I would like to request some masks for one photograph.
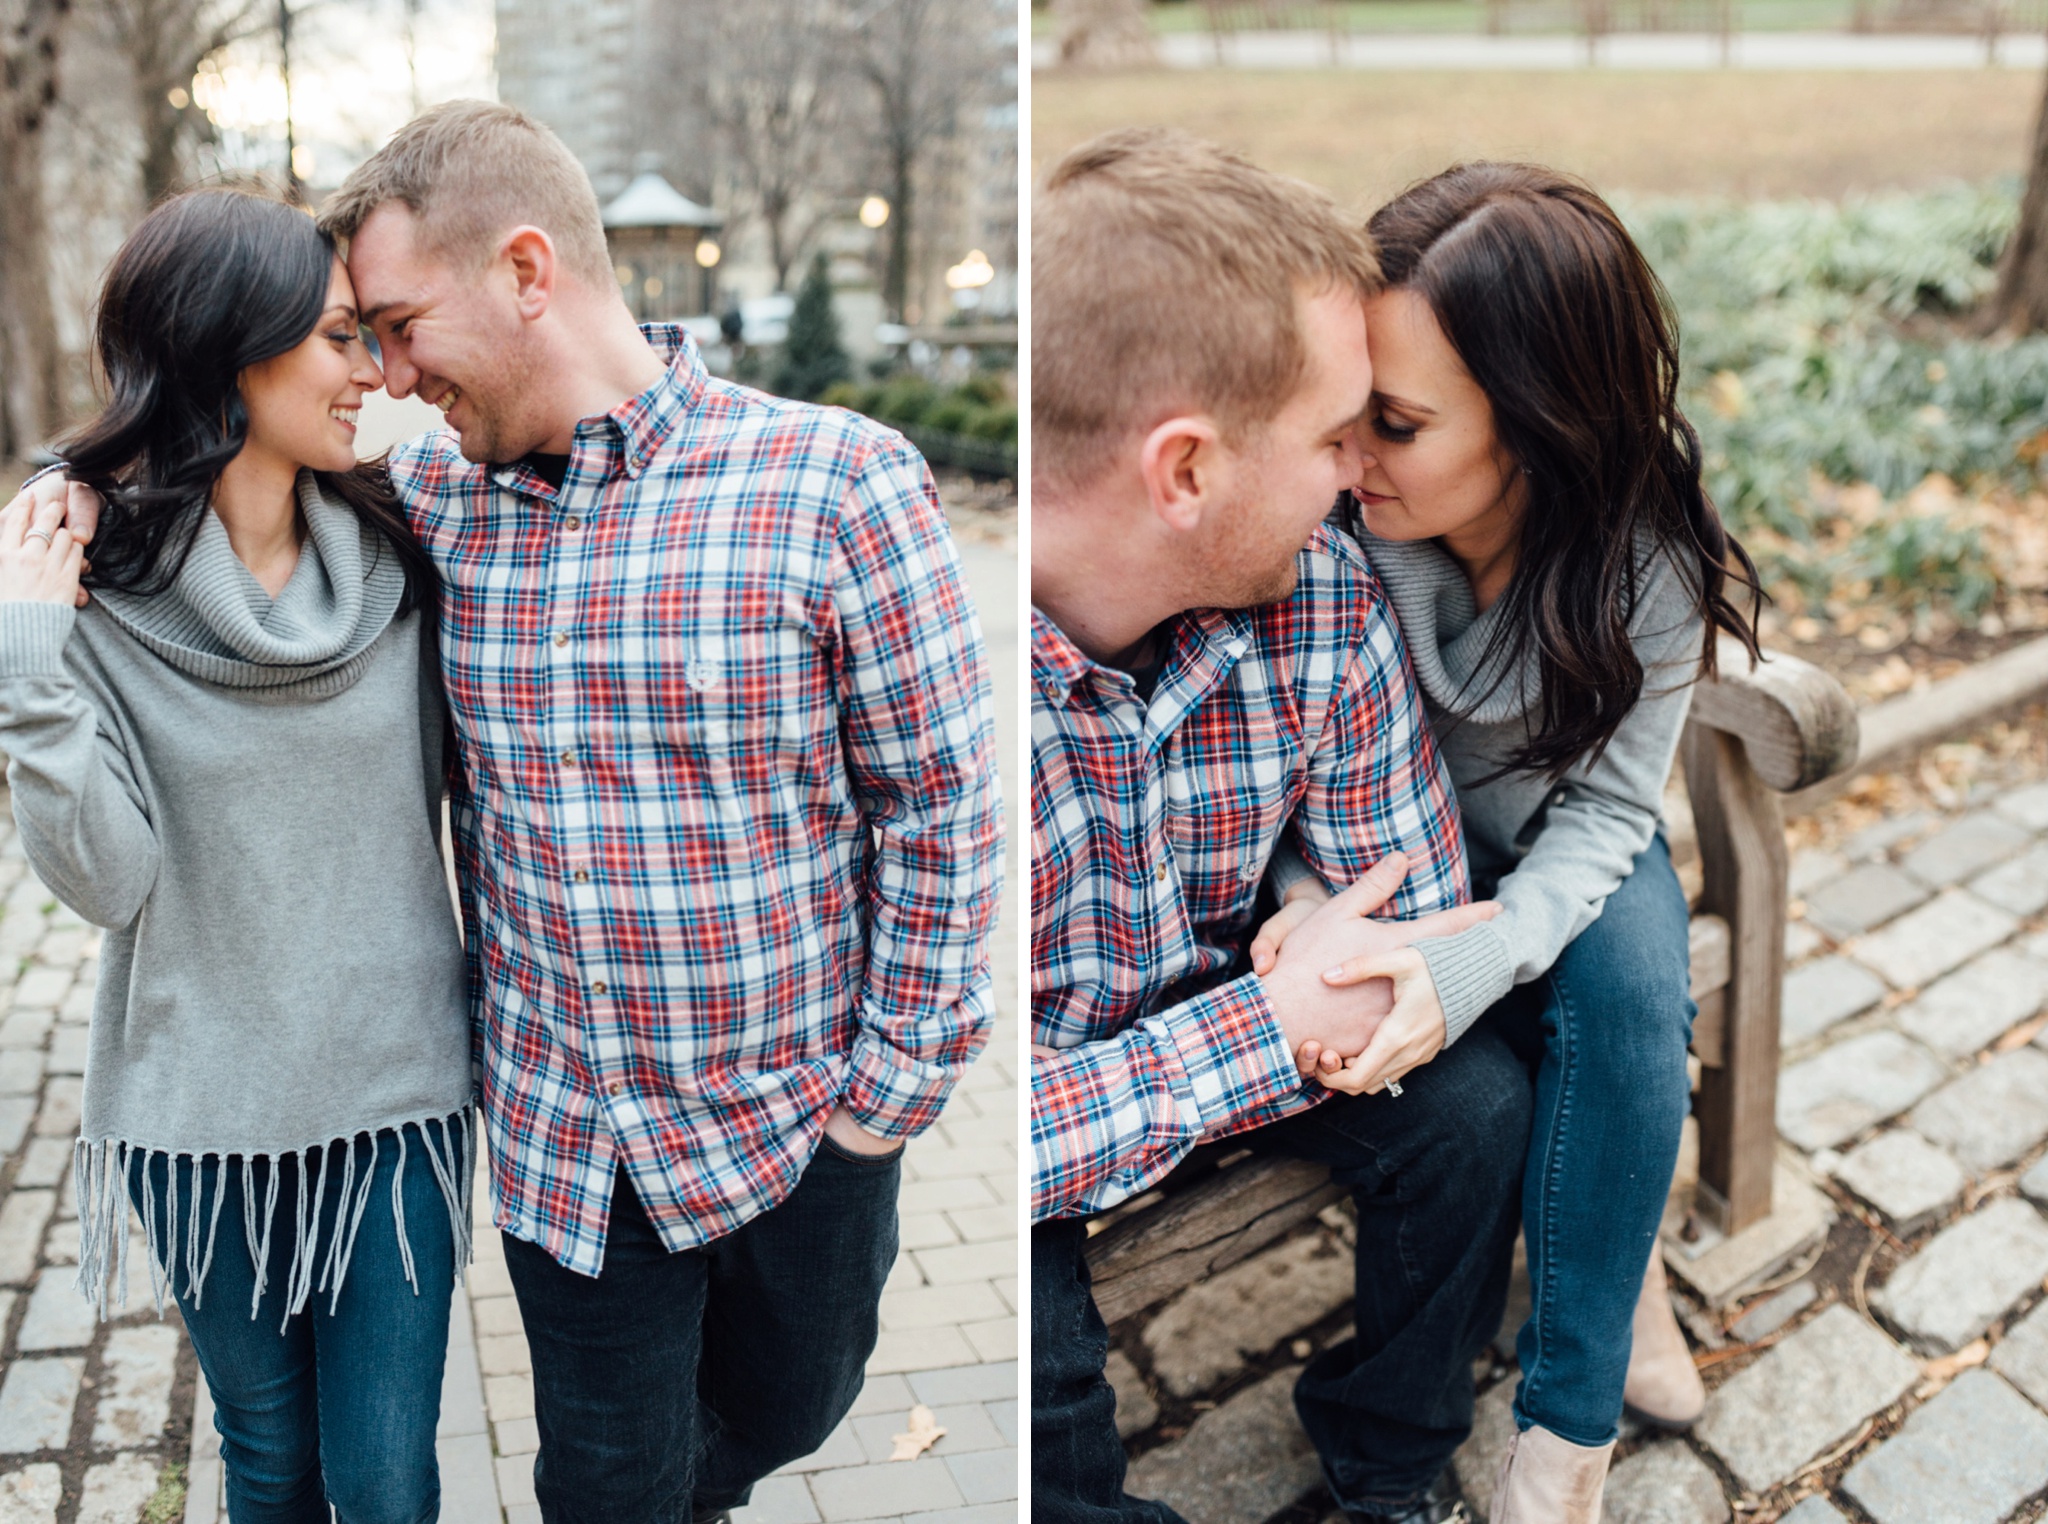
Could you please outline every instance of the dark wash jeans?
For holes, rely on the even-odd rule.
[[[1541,1426],[1578,1445],[1600,1445],[1616,1438],[1632,1338],[1632,1317],[1673,1174],[1689,1095],[1686,1055],[1695,1008],[1689,993],[1688,907],[1661,836],[1652,840],[1594,922],[1571,943],[1545,977],[1516,989],[1481,1020],[1495,1025],[1536,1070],[1536,1106],[1522,1201],[1533,1308],[1516,1345],[1523,1376],[1514,1402],[1518,1427]]]
[[[530,1346],[540,1446],[533,1474],[541,1515],[548,1524],[682,1524],[746,1502],[753,1484],[773,1470],[816,1449],[853,1405],[878,1335],[878,1300],[897,1253],[901,1154],[859,1157],[825,1138],[788,1199],[707,1246],[672,1253],[661,1243],[624,1168],[615,1177],[602,1272],[596,1279],[565,1269],[538,1246],[505,1234],[506,1259]]]
[[[1308,1112],[1241,1136],[1253,1147],[1331,1164],[1334,1178],[1351,1189],[1358,1214],[1356,1334],[1312,1359],[1296,1386],[1296,1405],[1335,1499],[1345,1508],[1384,1509],[1419,1499],[1470,1431],[1474,1402],[1471,1363],[1498,1328],[1504,1310],[1530,1115],[1529,1074],[1496,1031],[1483,1021],[1435,1060],[1403,1079],[1403,1096],[1334,1096]],[[1180,1517],[1168,1507],[1124,1494],[1125,1457],[1114,1426],[1114,1396],[1103,1374],[1109,1338],[1092,1299],[1084,1259],[1085,1219],[1040,1223],[1032,1233],[1032,1513],[1037,1524],[1106,1524],[1114,1519],[1169,1524]]]
[[[210,1223],[223,1182],[214,1253],[196,1308],[184,1283],[183,1228],[179,1238],[178,1303],[215,1403],[215,1423],[221,1435],[229,1518],[241,1524],[425,1524],[439,1518],[440,1496],[435,1444],[454,1278],[454,1248],[448,1211],[416,1126],[409,1126],[404,1199],[406,1233],[419,1289],[405,1279],[391,1203],[397,1152],[391,1135],[381,1137],[377,1166],[338,1301],[316,1291],[287,1323],[284,1312],[299,1194],[297,1167],[280,1168],[266,1289],[256,1317],[249,1316],[255,1279],[242,1216],[241,1170],[210,1157],[199,1167],[201,1226]],[[128,1188],[139,1212],[147,1189],[162,1246],[169,1161],[154,1155],[131,1165]],[[324,1258],[340,1202],[338,1182],[321,1192],[317,1165],[314,1195],[323,1197],[316,1263]],[[260,1234],[271,1166],[259,1159],[251,1165],[251,1188]],[[179,1215],[189,1214],[194,1173],[190,1159],[177,1160]],[[354,1142],[359,1172],[370,1160],[368,1142]],[[328,1166],[342,1168],[341,1144],[327,1149]],[[448,1133],[460,1158],[460,1134]]]

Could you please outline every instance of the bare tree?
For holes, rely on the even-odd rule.
[[[45,439],[57,423],[60,409],[60,367],[55,312],[50,285],[47,217],[43,185],[42,134],[57,96],[57,68],[61,31],[71,0],[0,0],[0,457],[17,457]]]
[[[838,60],[837,0],[757,0],[746,7],[721,8],[713,43],[712,65],[707,83],[708,104],[733,187],[743,201],[742,212],[757,219],[765,231],[778,290],[787,290],[790,273],[836,200],[847,117],[845,81]]]
[[[936,152],[958,141],[964,115],[991,66],[991,8],[980,0],[875,0],[856,13],[850,45],[859,71],[872,89],[877,118],[876,135],[883,177],[891,203],[883,289],[884,306],[899,322],[907,311],[921,210],[919,193]]]
[[[1156,46],[1147,22],[1145,0],[1051,0],[1060,65],[1073,68],[1118,70],[1153,66],[1158,62]]]
[[[2048,329],[2048,94],[2044,94],[2043,104],[2037,116],[2031,151],[2029,174],[2018,221],[2002,257],[1999,282],[1985,316],[1987,328],[2026,332]]]
[[[102,0],[116,40],[131,67],[141,139],[141,174],[144,205],[153,204],[184,180],[186,148],[211,126],[191,98],[192,81],[205,60],[253,28],[257,0]]]

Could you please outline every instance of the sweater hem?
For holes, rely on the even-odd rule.
[[[450,1218],[456,1283],[462,1281],[473,1254],[471,1217],[475,1158],[480,1135],[477,1104],[472,1098],[452,1111],[440,1109],[360,1128],[298,1147],[277,1149],[169,1149],[109,1136],[79,1139],[74,1146],[74,1177],[81,1237],[75,1285],[106,1321],[128,1306],[129,1174],[135,1164],[218,1161],[212,1201],[202,1224],[205,1186],[196,1182],[181,1214],[176,1168],[168,1168],[160,1218],[156,1192],[142,1191],[141,1212],[153,1304],[161,1318],[183,1267],[186,1293],[200,1307],[213,1260],[230,1159],[239,1161],[236,1175],[247,1245],[256,1275],[249,1316],[257,1318],[268,1283],[280,1180],[287,1163],[296,1168],[299,1190],[291,1259],[286,1271],[285,1321],[305,1310],[314,1293],[330,1294],[330,1313],[337,1307],[380,1158],[383,1134],[393,1134],[399,1155],[390,1198],[403,1272],[415,1295],[421,1290],[406,1228],[402,1191],[408,1150],[405,1128],[416,1129]],[[331,1152],[345,1144],[336,1213],[323,1250],[320,1240],[322,1207],[336,1163]],[[268,1165],[262,1212],[254,1200],[254,1160]],[[371,1150],[359,1184],[356,1144],[367,1139]]]

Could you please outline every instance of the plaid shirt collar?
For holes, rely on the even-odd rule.
[[[605,478],[621,473],[636,482],[704,396],[710,379],[697,344],[681,324],[643,324],[640,331],[667,367],[655,384],[604,413],[580,420],[574,431],[570,459],[587,450],[599,451],[606,462]],[[500,486],[532,496],[552,498],[556,490],[522,460],[492,467],[492,479]]]
[[[1250,647],[1255,628],[1249,611],[1205,608],[1185,612],[1171,619],[1170,652],[1155,693],[1155,702],[1172,694],[1183,712],[1199,702]],[[1032,661],[1034,686],[1050,706],[1065,709],[1083,685],[1093,679],[1102,693],[1119,692],[1132,684],[1128,673],[1092,660],[1046,614],[1032,608]]]

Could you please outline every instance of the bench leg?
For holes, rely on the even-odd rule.
[[[1730,928],[1730,979],[1726,991],[1722,1064],[1705,1068],[1696,1108],[1700,1127],[1700,1212],[1724,1232],[1734,1234],[1770,1214],[1776,1137],[1775,1112],[1787,894],[1787,858],[1779,798],[1751,769],[1740,738],[1695,724],[1687,726],[1683,744],[1685,777],[1695,819],[1704,883],[1699,910],[1722,915]]]

